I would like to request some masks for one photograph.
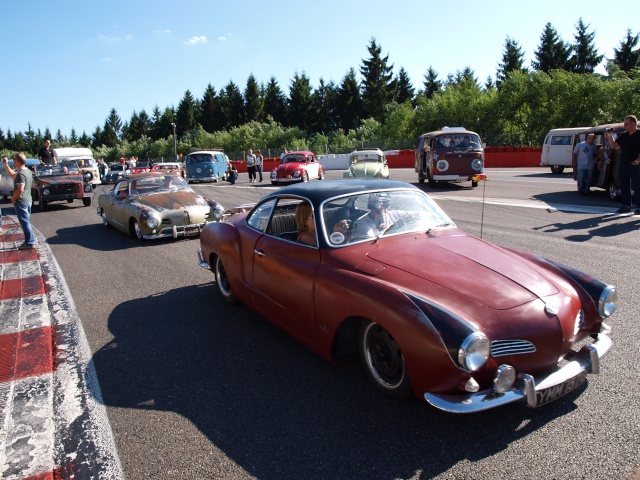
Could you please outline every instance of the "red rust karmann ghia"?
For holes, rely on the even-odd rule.
[[[201,233],[200,265],[213,271],[219,294],[229,303],[239,300],[330,361],[346,350],[358,349],[368,379],[382,393],[399,400],[414,393],[439,409],[456,413],[477,412],[520,400],[535,407],[552,401],[582,385],[589,373],[599,373],[600,358],[610,349],[609,327],[603,321],[615,311],[618,299],[615,288],[574,269],[534,255],[494,245],[463,233],[427,195],[412,185],[388,180],[356,180],[293,185],[270,193],[254,206],[231,210],[223,222],[208,224]],[[300,203],[310,203],[312,214],[303,218],[315,224],[315,245],[298,243],[295,213]]]

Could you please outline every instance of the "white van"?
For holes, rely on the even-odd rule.
[[[53,149],[58,159],[58,162],[69,161],[76,161],[82,171],[83,175],[89,172],[92,174],[91,184],[95,187],[97,185],[102,183],[100,177],[99,169],[96,161],[93,157],[92,149],[79,147],[63,147]]]
[[[572,167],[572,154],[575,145],[580,142],[580,134],[591,127],[576,127],[574,128],[563,128],[550,130],[546,136],[542,148],[541,162],[539,166],[550,166],[552,173],[562,173],[565,167]]]

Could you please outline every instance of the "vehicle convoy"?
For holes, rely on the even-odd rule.
[[[388,180],[353,179],[294,185],[268,193],[257,204],[229,209],[221,222],[206,224],[201,233],[198,265],[211,270],[221,298],[228,303],[240,301],[331,362],[346,353],[358,351],[367,378],[378,391],[391,398],[402,399],[414,394],[437,408],[454,413],[476,412],[519,401],[533,407],[546,404],[581,386],[589,374],[599,374],[600,359],[612,346],[606,321],[617,308],[618,296],[615,288],[573,268],[539,256],[491,244],[462,232],[431,198],[414,185]],[[302,242],[301,225],[314,232],[311,244]]]
[[[94,186],[101,184],[101,180],[97,161],[93,158],[93,154],[90,148],[76,147],[63,147],[53,149],[58,159],[58,163],[62,163],[72,161],[76,161],[81,170],[82,174],[91,173],[91,178],[90,182]]]
[[[93,178],[92,174],[89,172],[82,173],[77,162],[73,161],[60,161],[56,164],[46,164],[42,165],[38,164],[34,166],[34,175],[32,187],[32,194],[33,202],[39,202],[40,210],[47,211],[50,203],[54,202],[65,201],[72,204],[75,199],[81,199],[84,206],[90,206],[92,202],[93,192],[91,182]]]
[[[191,152],[185,159],[185,178],[189,183],[196,182],[217,182],[221,180],[225,181],[228,180],[229,163],[229,157],[220,149],[204,149]]]
[[[270,180],[273,185],[282,185],[300,182],[307,182],[313,179],[323,180],[325,176],[324,167],[317,159],[315,153],[308,151],[295,151],[288,152],[283,156],[279,165],[271,171]]]
[[[477,133],[467,130],[463,127],[444,127],[440,130],[426,133],[418,137],[415,152],[415,170],[418,174],[419,183],[423,183],[427,179],[429,187],[434,188],[441,182],[451,182],[458,183],[470,181],[473,187],[478,186],[478,181],[474,177],[484,171],[484,145]]]
[[[563,128],[553,129],[548,132],[543,143],[542,149],[540,166],[549,166],[553,174],[561,174],[567,166],[573,168],[572,161],[572,155],[575,145],[581,141],[581,137],[584,138],[583,133],[590,127],[577,127],[575,128]]]
[[[361,148],[356,150],[349,155],[349,160],[348,169],[343,174],[343,178],[389,178],[389,169],[384,152],[377,148]]]
[[[156,239],[166,237],[187,237],[199,235],[202,228],[209,222],[219,221],[223,212],[222,206],[214,200],[197,194],[180,175],[172,173],[167,174],[150,172],[121,178],[111,191],[101,194],[98,198],[97,214],[101,217],[105,226],[112,226],[123,232],[139,239]]]

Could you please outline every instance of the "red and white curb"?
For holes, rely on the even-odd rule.
[[[0,235],[0,478],[10,480],[124,479],[85,334],[67,285],[53,254],[40,233],[34,229],[38,246],[33,250],[20,251],[16,248],[24,239],[15,215],[0,215],[1,224]]]

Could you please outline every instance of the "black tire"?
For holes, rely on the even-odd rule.
[[[273,182],[274,181],[270,182],[273,184],[271,185],[278,185],[278,182]]]
[[[435,180],[433,178],[429,171],[427,171],[427,174],[428,184],[430,188],[435,189],[437,186],[438,182]]]
[[[607,191],[608,195],[611,200],[617,200],[619,196],[618,193],[618,189],[614,183],[612,179],[608,184]]]
[[[419,175],[419,179],[418,180],[420,184],[424,184],[425,182],[425,178]]]
[[[307,172],[305,171],[304,173],[303,171],[302,182],[308,182],[309,180],[309,178]]]
[[[130,234],[135,237],[140,241],[144,240],[144,238],[140,229],[139,224],[135,219],[131,219],[130,222]]]
[[[550,168],[552,173],[555,174],[559,174],[563,173],[565,167],[563,166],[555,165],[551,165]]]
[[[45,212],[48,210],[49,206],[48,207],[48,202],[45,200],[40,199],[39,203],[40,207],[40,211]]]
[[[318,180],[324,180],[325,176],[324,170],[321,170],[319,175]]]
[[[216,256],[213,265],[213,270],[218,291],[223,300],[227,303],[232,304],[236,303],[237,301],[236,297],[233,295],[232,291],[226,272],[225,268],[222,261],[219,256]]]
[[[358,351],[368,379],[377,390],[389,398],[396,400],[402,400],[412,396],[412,389],[401,350],[392,336],[383,328],[375,322],[362,322],[358,338]]]
[[[67,199],[67,203],[71,204],[72,202],[73,204],[73,199]]]
[[[478,181],[474,181],[472,180],[471,186],[473,187],[477,187],[478,185]]]
[[[91,206],[92,202],[92,197],[86,197],[84,198],[83,199],[83,205],[86,207]]]

